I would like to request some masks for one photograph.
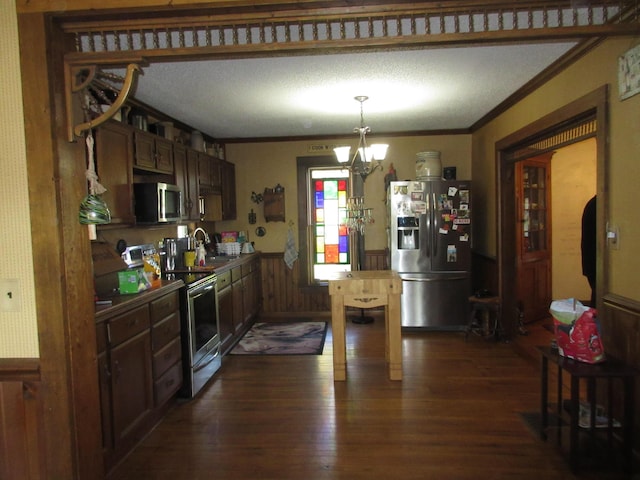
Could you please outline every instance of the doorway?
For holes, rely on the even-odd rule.
[[[571,143],[543,154],[517,162],[515,180],[517,215],[515,220],[516,238],[516,272],[518,307],[522,323],[527,324],[549,318],[548,306],[553,299],[576,298],[584,303],[590,301],[591,291],[587,280],[582,273],[581,240],[582,234],[581,221],[584,207],[596,190],[596,156],[597,148],[595,136]],[[570,133],[564,132],[563,138],[574,138]],[[594,132],[594,127],[589,127],[590,132]]]
[[[603,268],[607,253],[602,248],[602,240],[604,233],[604,213],[608,204],[605,190],[606,178],[607,135],[608,127],[606,116],[608,92],[608,87],[604,86],[546,116],[496,143],[497,160],[498,214],[497,230],[498,248],[498,276],[499,292],[502,302],[504,329],[510,338],[516,335],[520,326],[517,286],[518,286],[516,220],[518,206],[516,200],[516,166],[518,161],[548,152],[589,139],[595,139],[595,158],[596,192],[599,198],[597,213],[597,223],[598,253],[596,261],[597,278],[596,283],[596,299],[600,298],[606,287],[607,280]]]

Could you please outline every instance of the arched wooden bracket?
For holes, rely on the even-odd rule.
[[[103,123],[111,118],[120,111],[130,94],[137,78],[138,73],[143,72],[138,64],[132,63],[127,65],[125,77],[120,77],[111,73],[102,72],[96,65],[83,66],[73,65],[65,65],[65,72],[67,120],[68,139],[71,143],[84,132]],[[78,105],[74,103],[74,95],[80,95],[80,102],[83,116],[85,121],[81,123],[76,123]],[[103,112],[99,107],[96,97],[102,103],[110,106]],[[113,95],[117,95],[112,101]]]

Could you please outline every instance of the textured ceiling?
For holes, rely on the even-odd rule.
[[[411,50],[407,51],[343,54],[151,64],[143,69],[135,93],[137,99],[202,132],[219,139],[311,136],[349,134],[360,122],[360,111],[355,96],[364,94],[370,98],[364,105],[365,124],[371,127],[373,133],[381,133],[468,128],[574,46],[575,42],[507,45]]]

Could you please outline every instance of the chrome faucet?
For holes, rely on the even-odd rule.
[[[210,238],[206,231],[203,228],[199,227],[195,229],[192,236],[193,236],[193,238],[197,240],[196,236],[198,232],[202,232],[204,239],[204,244],[209,244],[210,242]]]

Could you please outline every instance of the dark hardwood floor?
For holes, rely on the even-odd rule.
[[[614,479],[630,477],[601,472],[573,475],[553,442],[544,443],[523,420],[520,413],[539,411],[539,366],[533,345],[548,344],[551,334],[539,325],[528,326],[529,334],[509,343],[497,342],[457,332],[403,333],[404,381],[388,381],[384,358],[384,322],[379,318],[372,325],[347,324],[348,381],[334,384],[332,373],[332,341],[329,333],[322,356],[225,356],[221,370],[195,400],[178,404],[109,478],[113,480],[170,479],[299,480],[350,479],[455,479]]]

